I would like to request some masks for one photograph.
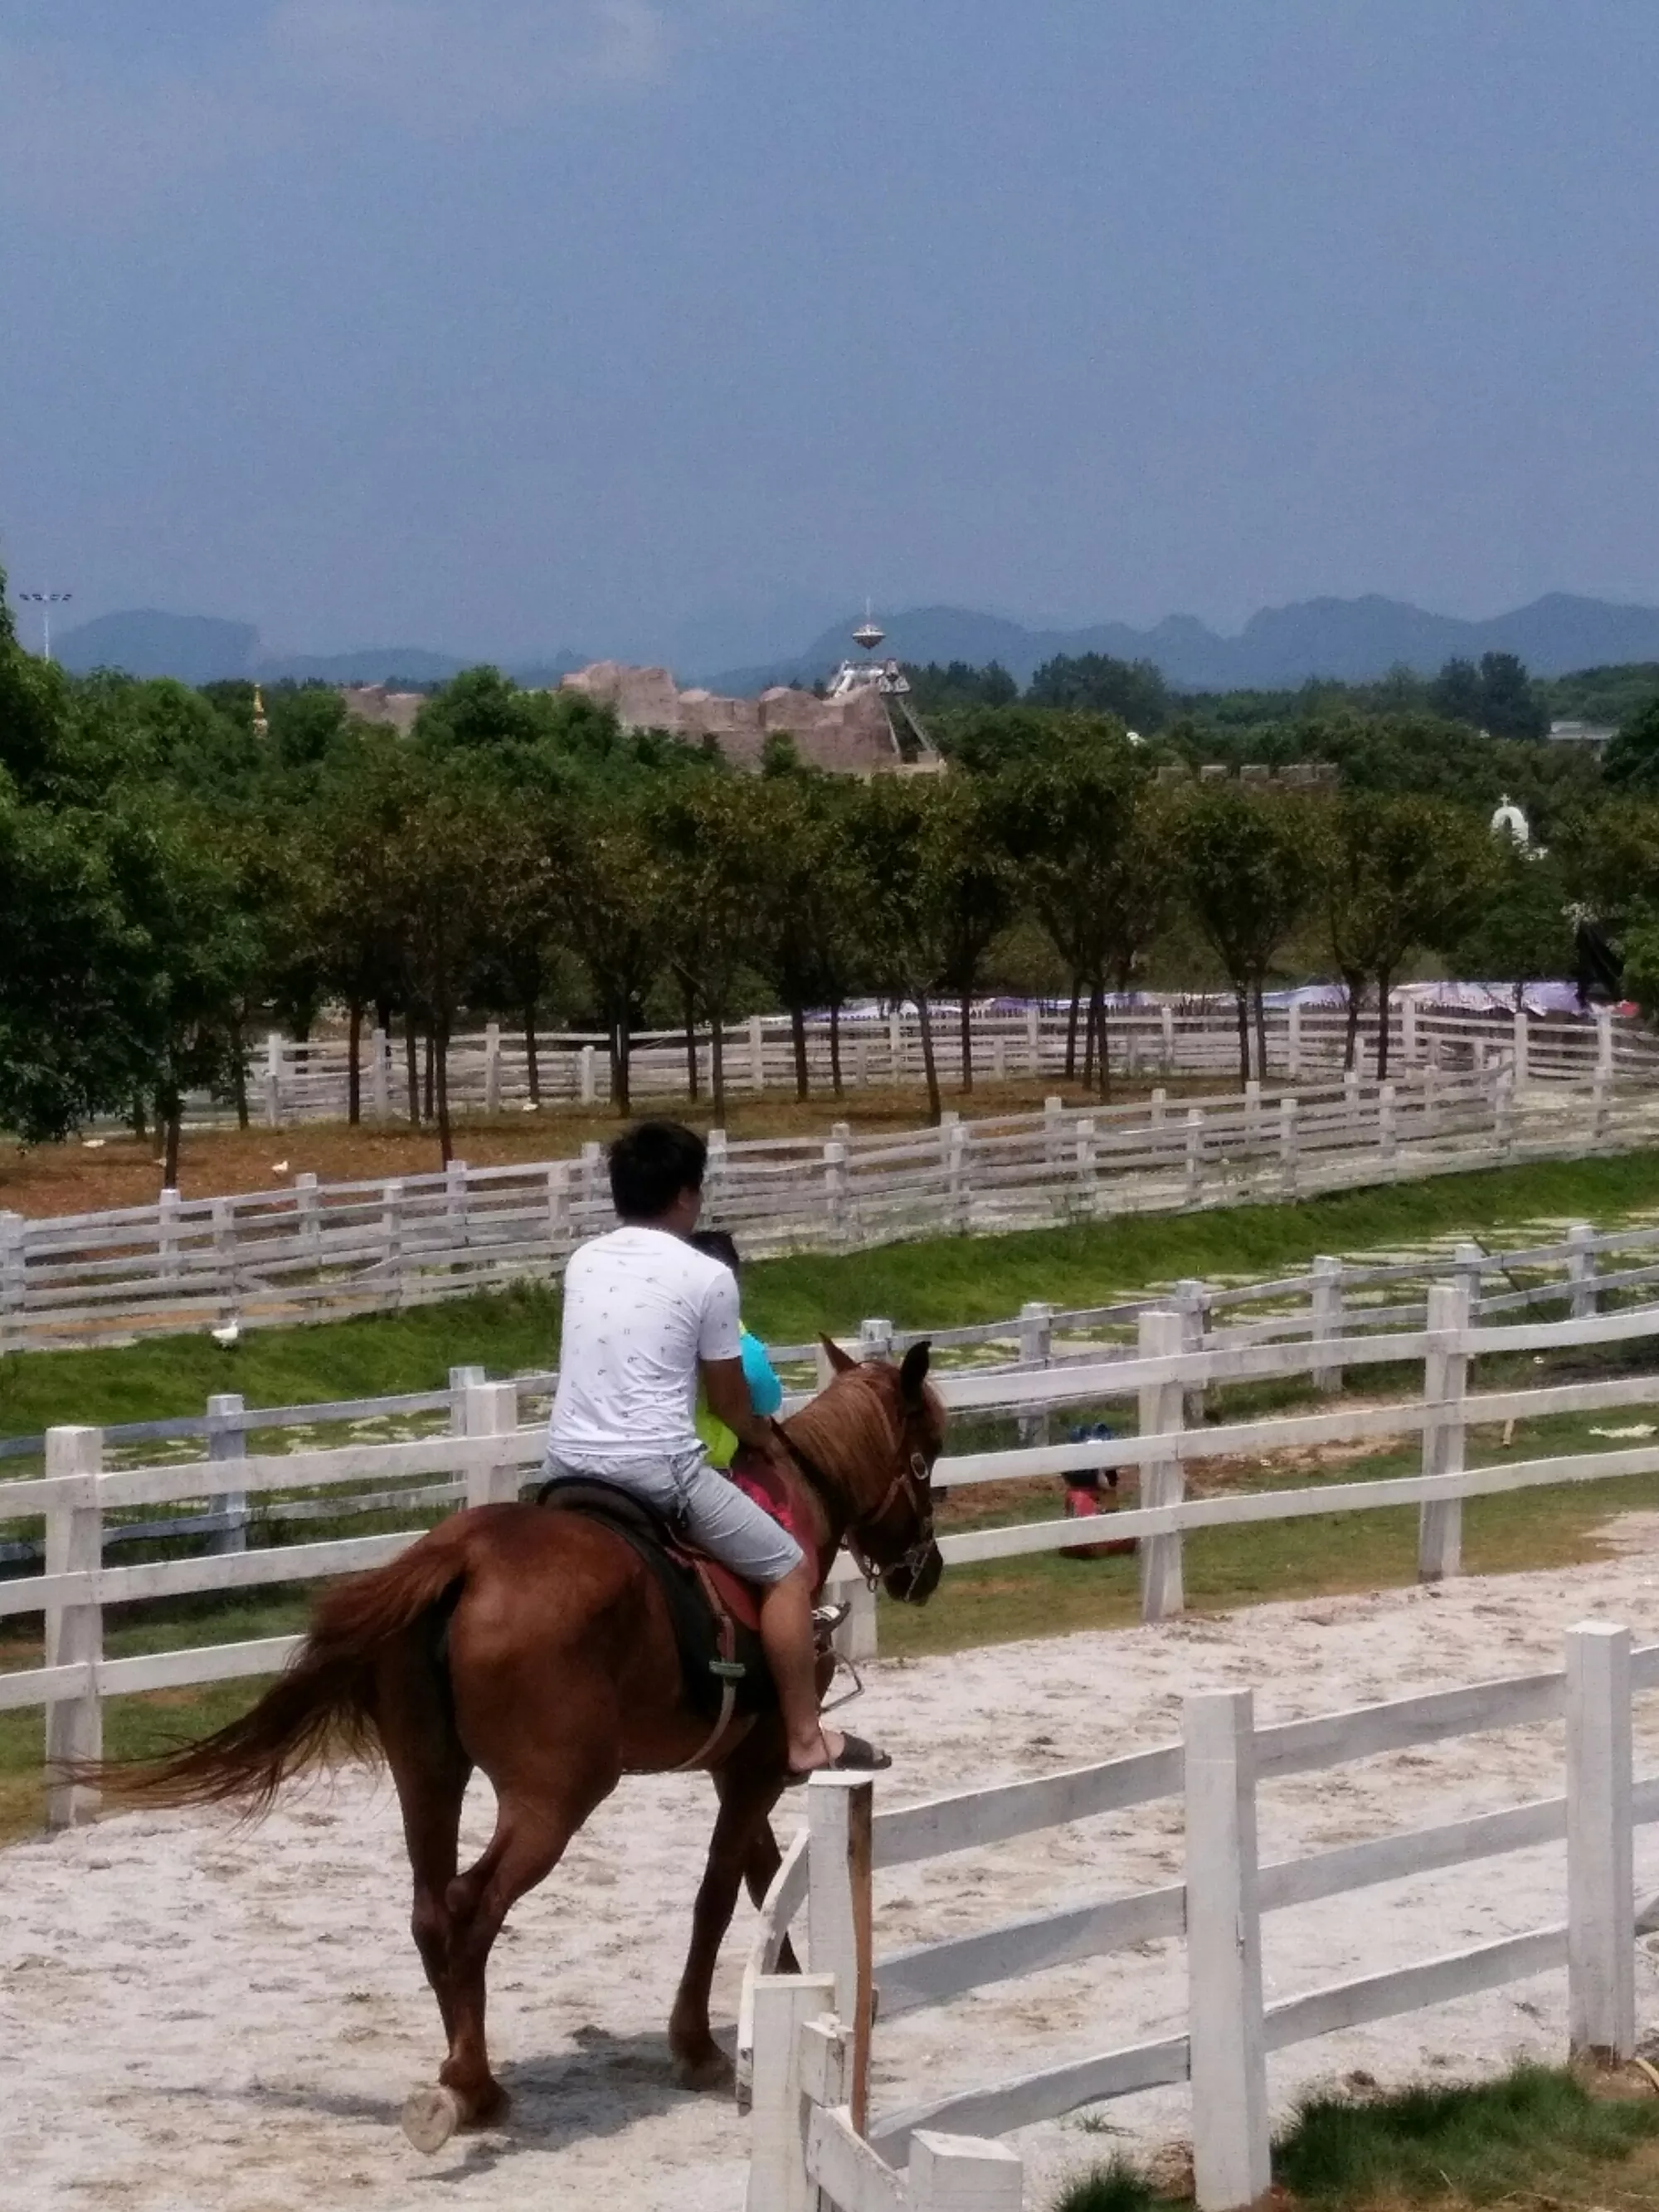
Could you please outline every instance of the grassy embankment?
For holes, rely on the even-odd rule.
[[[1006,1317],[1029,1297],[1079,1306],[1188,1275],[1220,1280],[1290,1271],[1317,1253],[1407,1250],[1456,1233],[1499,1242],[1540,1224],[1586,1218],[1605,1226],[1659,1206],[1659,1154],[1455,1176],[1281,1206],[1265,1206],[757,1263],[744,1292],[750,1324],[775,1340],[805,1340],[819,1325],[846,1330],[872,1311],[908,1327]],[[252,1334],[228,1354],[205,1338],[161,1340],[118,1350],[30,1355],[0,1363],[0,1433],[21,1433],[66,1419],[106,1423],[198,1410],[210,1389],[240,1389],[256,1406],[437,1387],[452,1363],[480,1361],[497,1374],[547,1364],[556,1340],[556,1298],[550,1291],[532,1291],[392,1316]],[[1200,1609],[1409,1582],[1414,1572],[1415,1516],[1407,1510],[1202,1533],[1187,1545],[1188,1602]],[[1086,1562],[1052,1554],[956,1571],[926,1613],[885,1608],[883,1648],[896,1655],[946,1650],[986,1641],[1125,1624],[1136,1616],[1133,1559]],[[1599,1532],[1615,1511],[1659,1504],[1659,1478],[1529,1492],[1468,1506],[1465,1563],[1474,1572],[1562,1565],[1596,1556]],[[306,1593],[293,1589],[134,1607],[109,1624],[111,1656],[289,1631],[303,1620]],[[122,1753],[218,1723],[246,1702],[252,1685],[230,1683],[111,1702],[110,1749]],[[17,1832],[39,1818],[40,1718],[0,1715],[0,1834]],[[1334,1464],[1229,1470],[1229,1481],[1255,1486],[1338,1477],[1350,1481],[1415,1469],[1419,1445],[1413,1438]],[[1471,1459],[1531,1456],[1546,1449],[1594,1449],[1589,1418],[1563,1417],[1471,1440]],[[1057,1487],[1032,1485],[1013,1501],[965,1492],[945,1507],[945,1526],[959,1528],[1058,1511]],[[1237,1417],[1297,1402],[1292,1383],[1215,1397],[1209,1412]],[[1371,1395],[1408,1394],[1417,1372],[1358,1370],[1354,1376]],[[39,1638],[10,1632],[0,1644],[0,1666],[35,1663]],[[1603,1368],[1613,1355],[1576,1355],[1578,1371]]]
[[[1285,2212],[1396,2212],[1396,2208],[1431,2204],[1452,2212],[1500,2204],[1542,2212],[1650,2212],[1659,2204],[1659,2102],[1645,2077],[1580,2075],[1568,2070],[1521,2064],[1498,2081],[1474,2087],[1425,2085],[1385,2096],[1322,2095],[1307,2100],[1273,2146],[1272,2203]],[[1065,2187],[1051,2212],[1191,2212],[1190,2186],[1144,2173],[1120,2156]]]

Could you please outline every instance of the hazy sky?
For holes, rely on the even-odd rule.
[[[397,641],[511,656],[563,647],[635,653],[793,644],[868,591],[887,606],[946,600],[1066,623],[1191,611],[1231,627],[1261,604],[1378,589],[1455,614],[1491,613],[1556,587],[1658,602],[1659,0],[0,0],[0,550],[16,587],[73,587],[77,614],[142,605],[250,618],[285,649]]]

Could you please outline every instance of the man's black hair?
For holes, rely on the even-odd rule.
[[[684,1191],[702,1189],[708,1150],[703,1138],[681,1124],[665,1121],[648,1121],[636,1124],[611,1142],[608,1153],[609,1176],[614,1208],[623,1222],[651,1222],[667,1212]]]
[[[723,1264],[735,1275],[739,1273],[739,1257],[735,1241],[728,1231],[719,1229],[698,1230],[687,1240],[693,1248]]]

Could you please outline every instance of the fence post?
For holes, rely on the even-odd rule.
[[[1382,1163],[1391,1174],[1397,1172],[1397,1135],[1395,1086],[1392,1081],[1384,1081],[1380,1087],[1378,1096],[1377,1125],[1379,1150]]]
[[[233,1199],[216,1197],[210,1204],[211,1232],[214,1255],[214,1272],[220,1322],[223,1323],[236,1319],[239,1303]]]
[[[1079,1209],[1085,1218],[1092,1218],[1096,1209],[1097,1195],[1097,1129],[1093,1115],[1085,1114],[1080,1115],[1074,1125],[1074,1146],[1075,1191]]]
[[[1344,1070],[1343,1081],[1345,1109],[1350,1120],[1358,1116],[1362,1105],[1362,1074],[1359,1065]]]
[[[1020,2212],[1024,2189],[1024,2160],[1009,2145],[993,2141],[918,2130],[910,2139],[908,2203],[912,2212]]]
[[[1566,1279],[1571,1287],[1570,1318],[1577,1319],[1593,1316],[1598,1310],[1598,1296],[1595,1286],[1597,1273],[1596,1255],[1593,1245],[1593,1230],[1588,1223],[1571,1224],[1567,1232]]]
[[[1299,999],[1292,997],[1287,1011],[1286,1029],[1286,1079],[1292,1082],[1298,1080],[1302,1073],[1302,1006]]]
[[[1612,1071],[1598,1063],[1592,1079],[1592,1138],[1595,1143],[1604,1142],[1609,1133],[1613,1080]]]
[[[401,1180],[392,1179],[384,1182],[382,1193],[381,1224],[382,1265],[391,1288],[391,1301],[396,1306],[403,1303],[402,1228],[404,1188]]]
[[[1019,1359],[1023,1369],[1047,1370],[1052,1358],[1053,1306],[1038,1300],[1023,1304],[1019,1317]],[[1019,1416],[1018,1434],[1021,1445],[1029,1449],[1048,1443],[1050,1425],[1047,1407]]]
[[[495,1021],[486,1024],[484,1049],[484,1108],[486,1114],[492,1116],[499,1115],[501,1105],[501,1056],[500,1024]]]
[[[1529,1018],[1523,1006],[1515,1010],[1512,1018],[1513,1045],[1512,1058],[1512,1081],[1516,1092],[1524,1090],[1529,1080]]]
[[[448,1369],[449,1431],[452,1437],[464,1437],[470,1433],[467,1424],[466,1395],[468,1389],[485,1383],[487,1378],[484,1365],[469,1364],[453,1365]]]
[[[856,1665],[875,1661],[878,1655],[878,1620],[875,1594],[852,1559],[844,1552],[838,1553],[823,1586],[823,1603],[833,1606],[846,1603],[850,1609],[831,1637],[832,1648],[839,1656]]]
[[[161,1192],[158,1205],[158,1243],[161,1276],[163,1280],[170,1282],[177,1279],[179,1272],[178,1227],[180,1201],[178,1188],[165,1186]]]
[[[889,1073],[890,1082],[896,1085],[903,1081],[905,1069],[904,1044],[902,1014],[895,1009],[888,1017]]]
[[[845,1243],[848,1231],[847,1206],[848,1188],[848,1147],[844,1141],[832,1139],[825,1142],[823,1148],[824,1204],[826,1225],[830,1243],[838,1245]]]
[[[1432,1284],[1428,1295],[1427,1328],[1431,1340],[1425,1367],[1424,1401],[1431,1416],[1423,1433],[1422,1474],[1430,1477],[1455,1477],[1463,1471],[1465,1443],[1462,1403],[1467,1387],[1468,1354],[1460,1348],[1460,1335],[1469,1328],[1470,1308],[1467,1281]],[[1422,1504],[1419,1513],[1419,1579],[1434,1583],[1461,1571],[1462,1500],[1455,1497]]]
[[[456,1158],[447,1163],[445,1169],[445,1202],[446,1231],[452,1243],[465,1245],[468,1240],[468,1168],[465,1161]]]
[[[1168,1097],[1166,1089],[1158,1085],[1151,1091],[1149,1101],[1149,1130],[1153,1133],[1161,1132],[1166,1121]]]
[[[757,1977],[754,1984],[752,2122],[746,2212],[818,2212],[819,2194],[808,2178],[805,2153],[812,2104],[802,2093],[801,2029],[834,2009],[834,1980],[828,1973]]]
[[[1181,1613],[1184,1607],[1182,1534],[1178,1531],[1139,1538],[1137,1547],[1142,1620],[1157,1620]],[[1183,1385],[1177,1380],[1141,1385],[1139,1394],[1139,1429],[1141,1435],[1171,1435],[1182,1429]],[[1147,1359],[1176,1357],[1182,1351],[1182,1322],[1179,1313],[1167,1310],[1145,1310],[1139,1317],[1138,1358]],[[1179,1504],[1184,1491],[1183,1462],[1173,1455],[1140,1467],[1139,1504],[1147,1508]]]
[[[1571,2053],[1612,2064],[1627,2062],[1636,2048],[1631,1641],[1627,1628],[1585,1622],[1569,1630],[1566,1639],[1568,1937],[1570,2041]]]
[[[1409,1070],[1416,1068],[1419,1061],[1418,1024],[1418,1000],[1407,992],[1400,1000],[1401,1030],[1401,1054],[1403,1065]]]
[[[470,1437],[510,1436],[517,1424],[517,1385],[509,1382],[469,1382],[463,1390],[465,1433]],[[520,1469],[511,1463],[489,1462],[468,1466],[465,1479],[465,1502],[468,1507],[516,1501],[520,1487]]]
[[[1501,1159],[1507,1163],[1512,1157],[1514,1144],[1514,1120],[1515,1087],[1513,1077],[1509,1071],[1500,1070],[1495,1079],[1493,1101],[1493,1137],[1495,1148]]]
[[[1207,1293],[1203,1281],[1194,1279],[1182,1279],[1176,1284],[1176,1304],[1182,1323],[1181,1348],[1185,1352],[1198,1354],[1205,1349],[1206,1304]],[[1204,1418],[1205,1390],[1201,1382],[1185,1386],[1183,1392],[1184,1423],[1188,1428],[1201,1425]]]
[[[763,1093],[766,1087],[763,1021],[759,1014],[749,1017],[747,1026],[747,1046],[750,1087],[756,1093]]]
[[[1041,1075],[1042,1068],[1041,1007],[1035,1003],[1025,1009],[1027,1072],[1034,1080]]]
[[[15,1212],[0,1212],[0,1354],[24,1348],[27,1339],[26,1314],[26,1256],[24,1218]]]
[[[705,1206],[710,1218],[717,1218],[717,1210],[723,1199],[729,1164],[727,1132],[721,1128],[711,1128],[708,1134],[705,1173]]]
[[[1261,1139],[1261,1083],[1260,1078],[1253,1077],[1246,1080],[1243,1096],[1243,1133],[1246,1149],[1250,1152],[1259,1146]]]
[[[247,1455],[246,1431],[244,1425],[245,1401],[240,1394],[215,1394],[206,1400],[207,1456],[210,1463],[241,1462]],[[216,1493],[210,1509],[222,1525],[209,1539],[209,1551],[215,1554],[242,1553],[246,1548],[247,1494],[245,1489]]]
[[[1454,1248],[1455,1279],[1467,1286],[1471,1322],[1478,1316],[1481,1299],[1486,1255],[1480,1245],[1471,1241],[1460,1241]]]
[[[1184,1204],[1190,1206],[1197,1203],[1202,1183],[1205,1116],[1201,1109],[1194,1106],[1188,1109],[1186,1118],[1186,1139],[1184,1179]]]
[[[1604,1072],[1610,1083],[1614,1069],[1613,1012],[1610,1006],[1598,1005],[1594,1011],[1596,1036],[1595,1066],[1598,1073]]]
[[[972,1188],[968,1163],[971,1133],[958,1115],[951,1115],[947,1128],[947,1168],[950,1219],[953,1226],[965,1233],[972,1228]]]
[[[871,2032],[873,2013],[872,1931],[872,1902],[873,1784],[867,1775],[818,1772],[807,1783],[808,1848],[808,1954],[814,1973],[831,1972],[836,1981],[835,2012],[851,2033],[849,2101],[854,2125],[860,2134],[866,2132]]]
[[[1298,1100],[1293,1096],[1286,1096],[1280,1098],[1279,1136],[1280,1194],[1286,1199],[1294,1199],[1297,1193],[1299,1161]]]
[[[1160,1027],[1161,1068],[1165,1076],[1173,1074],[1176,1068],[1176,1043],[1173,1008],[1166,1002],[1159,1006]]]
[[[318,1175],[308,1171],[299,1174],[295,1180],[296,1218],[301,1253],[319,1265],[322,1258],[319,1185]]]
[[[890,1360],[893,1354],[893,1325],[890,1319],[867,1316],[860,1322],[858,1358],[860,1361]]]
[[[377,1123],[385,1123],[389,1117],[390,1071],[390,1049],[387,1034],[383,1028],[377,1026],[372,1030],[371,1045],[370,1080],[371,1114]]]
[[[1064,1101],[1060,1096],[1045,1096],[1043,1105],[1044,1164],[1051,1176],[1058,1173],[1060,1165],[1064,1121]]]
[[[593,1217],[604,1191],[603,1149],[598,1140],[589,1139],[583,1142],[580,1163],[579,1217],[572,1222],[573,1235],[577,1237],[593,1233],[596,1224]]]
[[[279,1032],[270,1030],[266,1036],[265,1061],[263,1082],[264,1117],[268,1128],[277,1129],[283,1127],[281,1081],[283,1060],[283,1039]]]
[[[1310,1336],[1316,1348],[1340,1340],[1344,1331],[1343,1263],[1333,1255],[1316,1255],[1312,1263],[1310,1301]],[[1331,1360],[1316,1359],[1310,1377],[1314,1389],[1328,1395],[1341,1392],[1344,1382],[1344,1369]]]
[[[102,1658],[102,1607],[95,1594],[90,1601],[51,1604],[45,1609],[45,1666],[85,1666],[86,1685],[79,1692],[56,1698],[46,1707],[46,1815],[48,1829],[62,1830],[94,1817],[100,1800],[96,1790],[54,1775],[55,1762],[94,1760],[102,1755],[101,1707],[95,1672]],[[102,1431],[91,1426],[63,1426],[46,1431],[46,1474],[62,1480],[61,1496],[49,1507],[46,1518],[45,1573],[49,1576],[83,1573],[97,1577],[101,1566],[102,1518],[98,1493],[102,1462]]]
[[[1258,1887],[1255,1735],[1251,1692],[1237,1690],[1189,1696],[1184,1705],[1187,1949],[1189,2051],[1195,2197],[1200,2212],[1230,2212],[1255,2204],[1270,2187],[1270,2166]]]
[[[598,1094],[596,1052],[593,1046],[588,1044],[581,1047],[579,1054],[579,1103],[586,1107],[596,1104]]]

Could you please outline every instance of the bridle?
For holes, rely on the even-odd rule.
[[[906,1571],[914,1582],[934,1546],[930,1463],[922,1451],[914,1446],[900,1462],[878,1507],[871,1513],[854,1516],[846,1493],[800,1445],[775,1424],[776,1430],[803,1472],[826,1497],[839,1503],[847,1523],[842,1538],[866,1586],[874,1592],[886,1575]],[[874,1561],[856,1534],[856,1524],[879,1525],[902,1497],[909,1505],[918,1533],[902,1557],[884,1565]]]

